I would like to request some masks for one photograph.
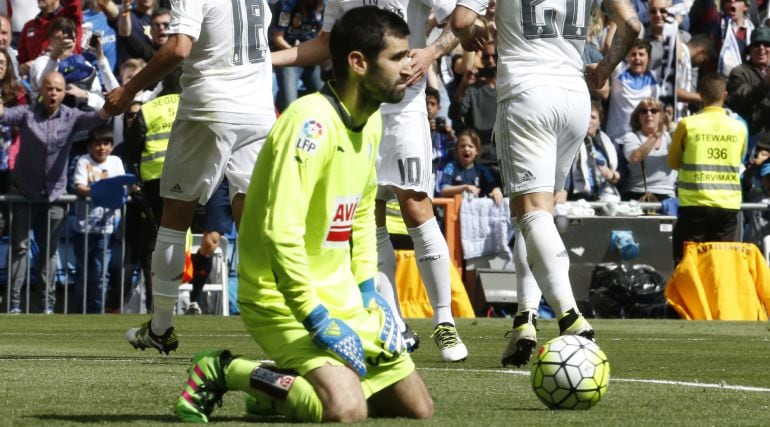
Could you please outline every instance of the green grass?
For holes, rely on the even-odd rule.
[[[765,322],[696,322],[657,320],[594,320],[598,342],[610,359],[612,378],[606,397],[590,411],[547,411],[531,390],[527,371],[500,368],[499,357],[510,320],[500,319],[462,320],[458,326],[471,354],[466,363],[446,364],[438,361],[436,349],[430,339],[430,322],[422,319],[410,322],[422,337],[422,346],[413,356],[435,400],[435,417],[430,421],[376,420],[367,423],[375,425],[466,426],[611,425],[770,425],[770,333]],[[189,358],[202,348],[230,348],[234,353],[256,358],[265,357],[246,332],[239,318],[181,316],[175,319],[181,347],[169,357],[154,352],[133,350],[121,337],[126,329],[145,320],[146,316],[0,315],[0,425],[144,424],[154,425],[177,422],[172,407],[184,381]],[[277,418],[262,420],[244,415],[241,393],[229,393],[211,417],[213,423],[239,424],[281,421]],[[554,321],[540,321],[540,342],[556,335],[557,327]]]

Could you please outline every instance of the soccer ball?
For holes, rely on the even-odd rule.
[[[533,389],[538,398],[547,406],[552,409],[589,409],[597,403],[606,392],[609,381],[610,371],[610,365],[604,352],[593,342],[580,336],[572,335],[564,335],[550,340],[537,351],[531,373],[531,380]]]

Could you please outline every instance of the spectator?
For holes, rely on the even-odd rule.
[[[610,93],[606,132],[615,143],[631,130],[629,126],[632,113],[642,100],[649,98],[657,99],[658,93],[657,81],[649,69],[649,61],[651,49],[649,42],[641,40],[637,40],[626,57],[625,63],[619,66],[613,73],[609,87]]]
[[[650,21],[645,34],[645,40],[649,42],[651,46],[649,63],[649,68],[655,78],[658,85],[658,98],[666,105],[673,105],[674,101],[676,82],[676,58],[677,46],[680,42],[680,38],[677,23],[669,14],[668,10],[671,6],[671,0],[648,0],[648,8]]]
[[[0,194],[8,194],[11,179],[10,174],[14,164],[15,156],[18,152],[20,140],[17,129],[13,127],[2,124],[0,124]],[[7,107],[26,104],[27,102],[27,92],[17,80],[11,68],[11,55],[4,49],[0,49],[0,102]],[[3,204],[0,210],[0,221],[8,218],[8,206]],[[4,226],[0,224],[0,232],[4,232]]]
[[[75,296],[76,311],[90,314],[102,312],[103,293],[102,278],[106,276],[106,262],[109,258],[109,248],[108,243],[114,230],[117,211],[96,206],[89,209],[90,204],[83,199],[76,204],[76,215],[77,221],[75,229],[74,246],[76,259]],[[120,158],[111,154],[113,147],[112,129],[108,126],[99,126],[89,131],[88,153],[78,158],[73,179],[76,195],[89,198],[91,185],[96,181],[125,174],[123,164]]]
[[[616,201],[620,199],[620,195],[616,186],[620,180],[620,174],[617,169],[618,165],[617,149],[610,139],[600,128],[603,110],[600,102],[594,100],[591,104],[591,114],[588,128],[584,143],[580,146],[577,156],[567,177],[567,182],[565,186],[567,200],[576,200],[583,199],[591,201]]]
[[[117,17],[119,12],[117,5],[110,0],[84,0],[83,5],[83,38],[81,48],[89,62],[95,63],[97,59],[95,51],[95,37],[99,40],[103,54],[109,63],[109,67],[112,71],[117,69],[117,36],[115,30],[109,23],[114,21]]]
[[[149,44],[142,38],[131,36],[123,38],[122,40],[131,58],[138,58],[148,62],[155,54],[160,47],[168,41],[168,31],[171,20],[171,12],[167,9],[158,9],[150,15],[150,32]]]
[[[455,149],[455,160],[450,161],[444,169],[441,182],[441,195],[445,197],[452,197],[457,194],[468,193],[478,196],[487,196],[493,199],[498,206],[503,200],[500,184],[490,169],[485,165],[477,162],[481,149],[480,137],[473,129],[467,128],[458,134]]]
[[[143,57],[146,48],[152,49],[152,41],[149,36],[151,28],[150,22],[154,0],[122,0],[121,12],[117,19],[117,61],[120,65],[126,60],[133,57],[141,58],[147,60],[149,59]]]
[[[37,2],[32,2],[28,0],[5,0],[6,6],[2,8],[1,14],[11,19],[11,25],[13,37],[13,45],[17,46],[19,41],[20,33],[25,24],[36,17],[40,10]]]
[[[5,15],[0,15],[0,49],[4,50],[9,54],[10,60],[8,67],[14,72],[17,81],[21,80],[19,75],[17,53],[16,49],[12,45],[11,21]]]
[[[764,129],[770,129],[770,75],[768,68],[770,64],[770,28],[763,27],[755,30],[752,34],[749,51],[750,59],[748,63],[737,66],[730,74],[727,87],[728,95],[727,105],[748,122],[750,135],[755,136]]]
[[[680,51],[677,62],[677,85],[676,94],[678,103],[675,115],[676,122],[681,118],[689,115],[691,106],[701,103],[700,97],[695,89],[699,74],[699,69],[716,57],[716,53],[713,42],[706,34],[696,34],[686,43],[680,43]]]
[[[694,2],[689,14],[691,23],[690,30],[693,34],[704,34],[710,37],[719,53],[717,63],[710,65],[709,70],[716,69],[725,76],[729,76],[730,70],[741,63],[744,50],[757,21],[747,19],[747,12],[754,8],[748,0],[723,0],[721,4],[721,11],[714,0],[703,0]]]
[[[722,106],[726,97],[726,82],[722,76],[714,74],[703,77],[698,88],[704,107],[701,113],[681,120],[676,128],[668,157],[669,168],[680,170],[678,177],[679,208],[672,235],[674,264],[678,264],[684,253],[683,245],[687,241],[701,242],[720,241],[740,241],[738,216],[740,212],[742,198],[740,180],[740,169],[748,141],[746,124],[729,116]]]
[[[482,52],[482,68],[468,67],[463,77],[453,96],[453,102],[450,106],[449,115],[453,122],[455,129],[472,128],[477,131],[481,139],[480,161],[488,165],[492,165],[497,169],[497,155],[493,144],[492,135],[496,112],[496,99],[497,95],[496,86],[497,54],[495,42],[487,42]]]
[[[437,195],[441,194],[440,184],[444,168],[453,157],[454,145],[455,137],[450,123],[443,117],[438,116],[441,107],[440,102],[440,95],[437,89],[428,86],[426,89],[426,104],[431,136],[433,155],[433,171],[436,188],[435,192]]]
[[[320,30],[323,20],[324,0],[281,0],[277,25],[272,35],[272,40],[278,50],[287,49],[297,45],[302,42],[315,38]],[[278,67],[274,69],[279,90],[276,101],[278,110],[283,111],[298,95],[297,85],[300,78],[304,84],[307,91],[312,93],[320,89],[323,83],[319,64],[305,67]]]
[[[82,10],[82,0],[38,0],[40,12],[33,20],[26,23],[21,32],[18,45],[18,58],[21,75],[26,75],[33,60],[46,51],[49,46],[49,30],[53,20],[59,17],[66,17],[72,20],[74,24],[74,53],[80,53],[83,17]]]
[[[96,68],[86,60],[82,54],[74,53],[76,47],[74,38],[75,28],[73,21],[65,17],[58,17],[52,21],[48,38],[50,51],[32,61],[29,72],[33,98],[37,97],[44,76],[53,71],[58,71],[64,76],[67,87],[64,104],[71,107],[97,109],[104,105],[104,99],[99,81],[96,77]]]
[[[629,176],[622,189],[623,200],[638,200],[651,194],[656,200],[648,201],[662,201],[675,195],[674,189],[677,175],[667,164],[668,148],[671,143],[671,137],[666,130],[667,126],[662,103],[655,98],[646,98],[637,105],[631,115],[630,122],[631,132],[626,133],[621,140],[622,150],[628,165]]]
[[[747,13],[750,8],[749,0],[723,0],[722,7],[721,34],[722,35],[718,66],[719,72],[726,77],[729,76],[732,69],[743,63],[743,55],[755,26],[748,17]]]
[[[65,95],[65,79],[59,72],[51,72],[43,78],[41,100],[29,105],[22,105],[6,109],[0,105],[0,124],[19,127],[22,141],[12,174],[13,181],[9,193],[22,195],[32,203],[13,205],[11,279],[11,313],[21,313],[21,291],[27,269],[27,253],[29,246],[28,230],[32,227],[39,249],[37,272],[45,289],[42,308],[45,313],[53,313],[55,301],[53,275],[55,268],[55,255],[65,218],[65,205],[55,202],[65,191],[66,187],[69,153],[72,143],[72,135],[79,130],[87,130],[104,123],[110,117],[104,110],[86,112],[61,105]]]
[[[744,190],[743,202],[751,203],[770,203],[770,163],[766,160],[770,159],[770,132],[764,132],[759,138],[742,177]],[[766,254],[769,249],[764,242],[764,237],[770,235],[770,211],[766,210],[746,210],[744,214],[746,227],[743,241],[754,243],[760,247]]]

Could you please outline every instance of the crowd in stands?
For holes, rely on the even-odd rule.
[[[1,206],[5,225],[13,214],[11,312],[23,311],[19,292],[26,277],[27,232],[31,227],[43,255],[38,257],[39,279],[50,288],[41,310],[51,312],[54,306],[50,263],[68,217],[80,216],[75,228],[80,246],[87,243],[89,254],[104,247],[102,236],[116,233],[101,219],[98,227],[87,218],[95,215],[94,209],[70,209],[56,200],[65,192],[87,197],[90,183],[125,171],[141,175],[142,186],[128,210],[128,236],[151,236],[160,216],[157,188],[159,150],[150,143],[165,131],[152,128],[146,114],[164,114],[156,107],[143,114],[143,105],[178,91],[165,86],[179,84],[165,81],[137,95],[129,111],[109,121],[99,113],[106,93],[129,81],[166,41],[171,18],[169,0],[40,0],[35,8],[29,0],[0,0],[0,194],[22,196],[38,204]],[[770,32],[767,0],[632,0],[646,30],[602,90],[594,90],[590,126],[565,185],[565,200],[612,201],[660,201],[677,197],[677,171],[670,168],[667,159],[676,123],[702,109],[697,83],[706,75],[715,73],[727,80],[726,113],[744,122],[749,134],[742,171],[744,201],[770,201],[770,67]],[[461,193],[493,198],[499,205],[504,195],[499,175],[493,130],[496,110],[496,52],[493,3],[487,12],[493,37],[478,54],[463,52],[461,48],[435,63],[427,78],[426,99],[434,157],[435,196],[450,196]],[[324,0],[269,0],[273,14],[271,50],[287,49],[318,36],[323,20]],[[330,73],[327,66],[275,68],[276,115],[298,96],[317,90]],[[598,6],[593,6],[584,57],[586,63],[597,62],[608,49],[615,28],[603,16]],[[153,240],[136,239],[124,255],[131,272],[136,265],[149,276],[149,254]],[[107,266],[88,255],[88,292],[102,292],[95,280]],[[766,211],[749,219],[751,239],[758,240],[770,219]],[[89,298],[77,310],[96,311],[102,300]],[[120,296],[110,289],[106,310],[115,309]],[[430,18],[424,28],[434,39],[441,32]],[[84,257],[77,264],[79,268],[87,264]]]

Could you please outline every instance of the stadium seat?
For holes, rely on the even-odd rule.
[[[93,183],[90,188],[91,192],[91,197],[93,205],[111,209],[117,209],[122,207],[125,201],[127,192],[125,186],[137,183],[137,177],[132,174],[126,174],[113,177],[102,179]]]

